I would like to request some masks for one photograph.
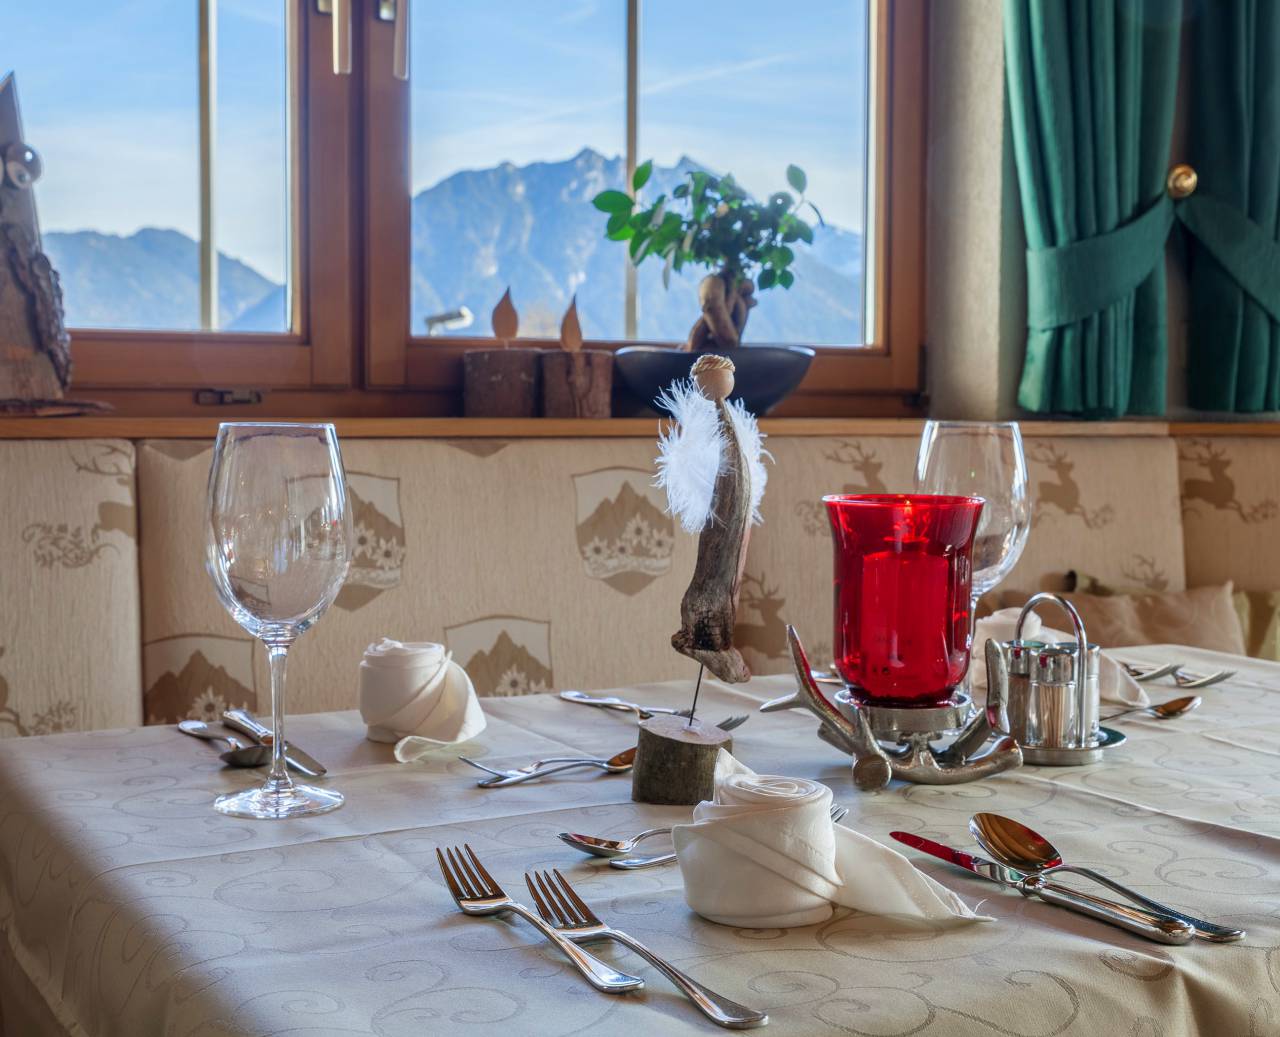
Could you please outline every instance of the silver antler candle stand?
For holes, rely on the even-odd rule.
[[[814,678],[804,649],[795,628],[788,626],[788,641],[797,684],[796,692],[771,700],[761,707],[761,713],[804,707],[820,719],[819,737],[853,756],[852,772],[855,786],[867,792],[883,788],[894,778],[921,784],[956,784],[984,778],[1022,765],[1022,753],[1012,736],[999,736],[988,749],[994,733],[984,711],[974,711],[969,696],[957,691],[947,705],[941,707],[897,708],[860,704],[845,689],[835,693],[834,702],[825,696]],[[930,743],[951,737],[950,745],[936,751]]]

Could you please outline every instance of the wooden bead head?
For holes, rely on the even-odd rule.
[[[714,401],[724,401],[733,392],[735,367],[732,361],[725,357],[712,354],[703,354],[694,364],[691,369],[691,374],[695,383],[703,395]]]

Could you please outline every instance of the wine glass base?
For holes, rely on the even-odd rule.
[[[278,819],[318,815],[339,808],[344,802],[343,794],[335,790],[295,783],[284,789],[257,788],[222,795],[215,800],[214,809],[221,813],[230,816],[258,819]]]

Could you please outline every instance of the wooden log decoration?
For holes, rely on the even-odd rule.
[[[684,717],[656,715],[639,723],[636,760],[633,770],[632,801],[663,805],[693,805],[713,797],[715,763],[720,748],[732,751],[732,736],[718,727],[696,720],[691,728]]]
[[[518,332],[518,316],[508,288],[493,310],[492,323],[495,338],[502,343],[502,349],[482,350],[468,350],[463,356],[464,380],[464,415],[470,417],[537,417],[540,396],[541,350],[526,348],[510,348]]]
[[[671,639],[672,646],[727,683],[748,681],[751,672],[732,639],[750,525],[756,521],[765,483],[760,436],[754,420],[742,407],[725,403],[733,388],[733,363],[720,356],[704,355],[692,366],[693,385],[675,387],[665,401],[678,426],[662,438],[658,482],[667,490],[669,507],[687,531],[700,533],[694,573],[681,605],[681,627]],[[712,796],[715,759],[720,748],[732,749],[728,734],[699,720],[663,716],[642,722],[633,776],[632,800],[653,803],[692,805]]]
[[[613,354],[607,350],[584,350],[575,296],[562,321],[560,340],[561,350],[548,350],[542,354],[542,382],[543,416],[561,418],[609,418],[611,413]]]

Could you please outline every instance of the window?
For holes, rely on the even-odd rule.
[[[368,379],[371,384],[456,392],[460,352],[486,344],[492,309],[508,285],[521,316],[521,336],[554,342],[562,315],[575,294],[584,336],[598,344],[683,341],[698,312],[696,285],[704,271],[689,268],[664,291],[658,261],[631,268],[625,247],[604,238],[605,217],[589,204],[600,189],[626,189],[631,166],[653,157],[656,168],[644,196],[666,193],[692,168],[731,173],[756,197],[786,188],[786,166],[794,161],[808,173],[807,196],[824,214],[811,249],[797,249],[794,288],[760,291],[744,340],[815,345],[820,353],[793,411],[849,412],[851,393],[906,396],[918,390],[922,318],[925,5],[919,0],[809,0],[784,17],[764,0],[550,0],[475,4],[457,0],[415,5],[410,25],[410,85],[398,91],[381,82],[392,58],[392,28],[374,22],[366,41],[367,83],[376,100],[369,113],[368,188]]]
[[[638,161],[656,161],[644,197],[665,193],[690,169],[731,172],[757,197],[784,188],[790,162],[807,170],[807,196],[825,217],[811,248],[797,250],[794,288],[761,291],[744,339],[814,345],[819,355],[788,413],[901,413],[918,386],[922,314],[925,0],[807,0],[784,11],[761,0],[179,0],[158,5],[117,0],[68,0],[14,5],[0,16],[0,71],[17,71],[27,139],[45,158],[36,196],[46,247],[62,277],[78,393],[136,413],[195,413],[192,389],[267,389],[276,414],[457,414],[463,351],[490,345],[490,312],[509,285],[520,313],[522,338],[553,342],[569,300],[575,296],[585,336],[593,346],[682,341],[697,316],[695,268],[663,290],[659,261],[633,267],[590,200],[605,187],[625,188]]]
[[[22,96],[25,133],[43,155],[45,173],[38,187],[44,245],[62,279],[68,327],[285,332],[288,328],[287,284],[290,265],[286,3],[282,0],[221,0],[217,3],[141,5],[120,0],[71,1],[63,3],[15,5],[5,17],[4,53],[11,57]]]

